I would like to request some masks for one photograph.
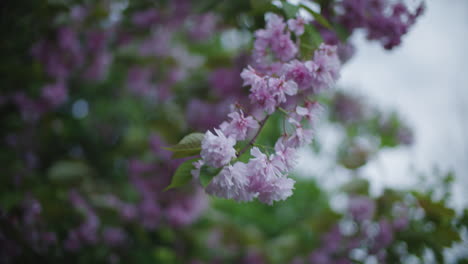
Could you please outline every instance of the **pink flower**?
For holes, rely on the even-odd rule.
[[[152,84],[151,80],[152,76],[152,69],[150,68],[137,67],[133,67],[129,69],[127,76],[127,86],[130,90],[133,93],[140,96],[149,96],[156,94],[156,87]]]
[[[287,80],[291,80],[297,83],[297,84],[299,88],[300,89],[304,90],[311,87],[312,81],[312,74],[310,70],[301,62],[297,60],[294,60],[284,65],[282,70]]]
[[[289,29],[295,33],[298,36],[302,35],[304,32],[304,26],[306,23],[305,19],[301,17],[299,17],[295,19],[290,19],[287,21]]]
[[[194,179],[199,179],[200,172],[201,168],[204,164],[203,160],[199,160],[197,161],[192,163],[192,165],[196,168],[192,170],[191,169],[191,173]]]
[[[94,59],[91,63],[91,64],[87,69],[84,74],[84,77],[89,80],[96,81],[102,81],[106,79],[109,68],[112,62],[113,58],[110,52],[105,51],[101,51],[94,55]]]
[[[333,85],[339,77],[340,63],[339,59],[336,53],[336,46],[331,46],[322,44],[316,52],[315,52],[313,61],[309,61],[305,63],[306,67],[312,72],[313,80],[313,86],[315,91],[317,92],[321,90],[326,89]]]
[[[288,80],[290,81],[286,81],[282,75],[280,78],[269,78],[268,81],[268,85],[269,89],[275,98],[278,106],[281,102],[282,103],[286,102],[286,95],[290,95],[291,96],[296,94],[297,92],[297,85],[294,81]]]
[[[332,76],[328,70],[328,65],[326,60],[324,57],[320,57],[317,61],[310,61],[306,62],[306,65],[312,73],[313,79],[312,83],[314,91],[316,93],[328,88],[334,84],[334,81]]]
[[[220,128],[225,135],[232,137],[237,140],[242,140],[246,139],[247,135],[249,129],[257,129],[259,126],[258,122],[251,117],[252,116],[245,117],[241,109],[240,112],[233,112],[228,115],[232,119],[229,123],[224,121],[220,126]]]
[[[315,60],[319,57],[323,56],[327,58],[328,60],[328,69],[330,72],[332,76],[335,81],[340,77],[339,72],[341,65],[341,64],[337,51],[338,50],[337,46],[333,45],[329,45],[322,43],[319,47],[315,52],[314,56],[314,60]]]
[[[305,101],[305,107],[297,106],[296,109],[295,114],[301,118],[305,118],[306,119],[312,124],[313,121],[320,112],[322,108],[318,102]]]
[[[271,47],[276,57],[282,61],[287,61],[291,59],[295,56],[298,51],[297,47],[291,39],[289,33],[278,36],[274,39],[272,39],[271,43]]]
[[[277,107],[277,101],[276,101],[274,96],[269,89],[269,85],[266,79],[262,79],[262,80],[255,83],[250,90],[251,93],[250,93],[249,97],[253,103],[255,103],[263,109],[269,114],[272,114],[275,110],[276,105]]]
[[[262,152],[260,150],[258,147],[254,147],[250,150],[250,154],[254,157],[252,158],[251,158],[248,164],[248,171],[262,174],[263,176],[267,178],[271,178],[277,175],[281,174],[280,170],[275,167],[272,166],[268,157]]]
[[[64,82],[58,80],[55,84],[51,84],[47,85],[42,88],[42,97],[51,105],[55,107],[60,105],[64,103],[68,98],[68,92]]]
[[[235,164],[224,167],[222,171],[215,177],[213,179],[207,187],[206,190],[207,193],[218,197],[229,199],[233,199],[237,201],[250,201],[254,198],[254,194],[248,191],[249,182],[247,168],[246,164],[241,162],[236,162]]]
[[[212,167],[218,168],[223,166],[229,163],[236,155],[236,151],[233,146],[236,144],[236,140],[231,137],[226,137],[221,130],[215,129],[216,136],[211,131],[207,131],[202,142],[201,156],[204,162],[208,165]]]
[[[372,219],[374,215],[376,208],[374,201],[364,196],[352,196],[349,198],[348,205],[348,210],[350,214],[353,218],[359,222]]]
[[[266,28],[268,32],[268,37],[274,37],[279,35],[282,34],[286,27],[286,25],[284,22],[283,18],[277,15],[272,13],[269,13],[265,15],[266,24]]]
[[[216,31],[216,27],[220,18],[216,14],[212,13],[205,13],[201,15],[193,15],[188,22],[188,28],[189,34],[194,40],[199,41],[210,38]]]
[[[258,197],[259,201],[270,205],[275,201],[285,200],[292,195],[292,190],[294,189],[294,185],[295,181],[290,178],[283,177],[281,178],[277,178],[270,181],[265,184],[263,189],[259,193]]]
[[[201,216],[203,212],[208,206],[208,202],[206,198],[206,194],[200,189],[196,189],[195,192],[188,195],[173,197],[173,198],[168,206],[164,211],[164,215],[167,219],[170,224],[174,226],[185,226],[190,224],[197,220]]]
[[[292,135],[287,139],[285,144],[289,147],[296,148],[310,144],[312,140],[313,135],[313,131],[309,129],[305,129],[301,126],[297,126]]]
[[[149,8],[144,11],[135,12],[132,17],[131,19],[133,23],[134,24],[139,27],[145,28],[149,27],[157,22],[159,18],[159,14],[157,10],[153,8]]]
[[[211,73],[209,77],[209,82],[212,87],[215,94],[219,97],[224,98],[227,96],[232,96],[239,97],[243,96],[242,91],[239,87],[241,86],[241,80],[239,77],[239,73],[238,68],[218,68]]]
[[[268,70],[271,65],[275,65],[276,63],[270,55],[274,55],[273,57],[281,61],[287,61],[293,58],[298,53],[298,49],[294,42],[291,40],[290,33],[285,31],[286,25],[280,16],[273,14],[266,14],[266,29],[257,30],[255,33],[256,38],[254,44],[253,57],[256,68]],[[280,70],[280,67],[275,67],[271,69],[279,68]]]
[[[242,70],[241,75],[240,75],[244,82],[243,81],[243,86],[254,86],[257,82],[261,82],[263,79],[263,77],[259,76],[253,68],[250,65],[246,68]]]
[[[293,169],[297,162],[297,154],[296,149],[287,146],[283,144],[283,139],[281,138],[276,142],[275,147],[275,154],[273,158],[273,159],[276,163],[278,167],[280,167],[282,171],[288,171],[292,169]]]
[[[269,158],[256,147],[251,149],[251,155],[254,156],[247,165],[247,171],[249,174],[250,183],[248,190],[258,196],[259,201],[266,203],[271,205],[274,201],[284,200],[291,195],[294,183],[293,179],[286,178],[282,173],[282,167],[273,156]]]

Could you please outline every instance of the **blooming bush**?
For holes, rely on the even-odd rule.
[[[0,43],[2,88],[0,95],[1,142],[0,227],[0,263],[349,263],[408,263],[416,260],[443,263],[447,259],[444,251],[462,240],[461,234],[468,225],[468,211],[456,212],[449,205],[451,174],[434,173],[441,181],[425,189],[403,190],[387,189],[378,196],[369,194],[369,184],[359,171],[383,149],[409,146],[416,139],[400,113],[378,109],[348,89],[335,87],[341,71],[355,51],[350,36],[362,30],[370,41],[379,41],[386,50],[398,46],[423,12],[424,3],[412,9],[405,1],[375,0],[263,1],[187,1],[130,1],[116,0],[82,1],[17,1],[7,2],[1,25],[5,40]],[[301,147],[314,149],[314,155],[329,158],[331,166],[353,175],[331,192],[313,179],[314,172],[298,176],[295,170]],[[329,153],[323,151],[320,124],[332,125],[339,133],[339,145]]]

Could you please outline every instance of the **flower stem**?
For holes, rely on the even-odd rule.
[[[285,109],[281,107],[276,108],[286,115],[289,116],[290,113],[288,113],[290,112]]]
[[[259,122],[259,128],[256,133],[249,142],[244,148],[240,150],[237,156],[239,157],[247,151],[250,146],[253,146],[257,138],[264,126],[266,122],[270,116],[271,115],[267,115],[264,119]]]

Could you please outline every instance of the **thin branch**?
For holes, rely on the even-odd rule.
[[[271,115],[267,115],[263,120],[259,122],[259,128],[256,133],[246,146],[242,149],[239,152],[237,156],[239,157],[247,151],[250,146],[253,146],[257,138],[264,126],[266,122],[270,116]]]

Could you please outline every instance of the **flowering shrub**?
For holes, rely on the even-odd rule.
[[[349,38],[358,30],[364,31],[369,40],[380,42],[386,50],[398,46],[423,12],[424,4],[411,9],[404,1],[375,0],[269,1],[187,1],[124,1],[118,0],[78,1],[18,1],[7,2],[1,25],[5,40],[0,43],[2,88],[0,95],[1,142],[0,227],[0,263],[348,263],[406,263],[415,260],[445,262],[444,250],[461,241],[460,233],[467,228],[467,212],[455,212],[449,205],[451,174],[442,177],[440,183],[423,190],[386,190],[379,196],[369,195],[369,183],[361,177],[360,171],[381,149],[408,146],[416,139],[399,113],[382,111],[347,89],[334,88],[342,70],[356,49]],[[300,149],[311,146],[316,156],[325,156],[320,137],[320,124],[330,124],[340,132],[339,145],[331,151],[330,165],[354,175],[331,193],[311,178],[312,172],[304,178],[294,172]]]
[[[287,174],[293,167],[296,149],[310,143],[312,139],[312,130],[302,125],[306,120],[309,125],[314,121],[319,104],[307,99],[307,95],[313,95],[332,86],[339,76],[340,63],[335,46],[330,46],[322,43],[315,52],[312,60],[302,61],[295,59],[298,49],[297,45],[291,40],[289,31],[285,32],[287,25],[280,16],[270,13],[266,17],[266,28],[255,32],[256,37],[252,56],[255,67],[249,66],[240,73],[245,85],[250,87],[249,99],[253,103],[249,108],[253,115],[245,117],[241,105],[237,104],[234,111],[227,116],[232,120],[223,122],[215,132],[207,131],[201,142],[201,159],[193,164],[198,167],[191,172],[197,179],[207,166],[207,170],[228,165],[235,157],[239,157],[251,147],[250,155],[254,157],[246,164],[240,161],[223,168],[208,187],[208,193],[221,197],[234,199],[238,201],[250,201],[257,196],[260,201],[270,204],[274,201],[283,200],[291,195],[295,180],[287,178]],[[273,148],[276,153],[266,156],[255,144],[256,138],[269,117],[276,111],[282,110],[293,130],[288,133],[285,129]],[[299,35],[304,34],[304,26],[301,18],[288,20],[288,24],[293,25],[288,30],[297,31],[299,26]],[[244,141],[251,130],[255,135],[236,153],[234,146],[237,141]],[[194,147],[183,142],[171,149],[177,153]],[[190,137],[192,145],[197,143],[195,137]],[[300,101],[305,101],[303,106],[299,105]],[[187,155],[196,154],[191,152]]]

